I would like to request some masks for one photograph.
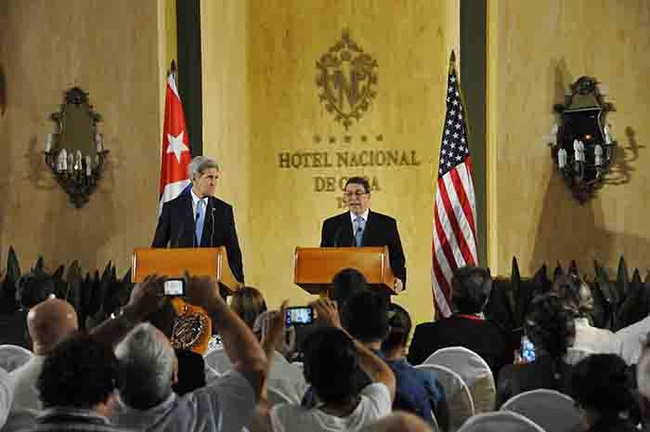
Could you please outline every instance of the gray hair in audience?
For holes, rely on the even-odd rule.
[[[215,168],[219,171],[219,166],[216,160],[203,156],[195,156],[192,160],[188,166],[188,174],[190,179],[193,180],[199,178],[206,170],[211,168]]]
[[[132,330],[116,348],[115,352],[120,364],[120,379],[119,386],[122,398],[127,405],[139,409],[148,409],[163,401],[171,394],[173,377],[175,365],[175,352],[164,334],[149,323],[141,323]]]

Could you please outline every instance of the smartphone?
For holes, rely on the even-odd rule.
[[[530,363],[534,361],[536,356],[535,354],[535,350],[534,346],[530,340],[525,336],[522,337],[521,351],[521,355],[523,360]]]
[[[288,307],[286,311],[286,318],[285,320],[287,327],[293,325],[302,325],[309,324],[313,323],[314,316],[312,307],[308,306],[303,306],[301,307]]]
[[[185,283],[184,279],[168,279],[164,284],[164,295],[169,296],[183,296],[184,294]]]

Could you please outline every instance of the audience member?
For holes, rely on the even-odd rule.
[[[636,379],[639,398],[639,406],[641,416],[645,425],[644,430],[648,430],[650,425],[650,336],[648,333],[636,366]]]
[[[258,315],[267,310],[267,306],[263,296],[258,290],[252,287],[242,287],[232,295],[230,307],[245,323],[251,330]]]
[[[570,274],[558,276],[553,283],[551,291],[562,299],[565,308],[571,310],[575,319],[575,339],[573,343],[573,348],[582,349],[595,353],[610,353],[614,348],[613,333],[606,329],[602,329],[592,326],[590,322],[590,317],[594,307],[594,301],[589,286],[577,276]]]
[[[527,391],[542,388],[551,389],[567,393],[571,366],[564,362],[564,358],[575,337],[575,326],[572,312],[566,309],[560,299],[554,295],[546,294],[534,298],[529,307],[529,311],[524,324],[524,331],[534,347],[535,353],[535,360],[531,362],[513,365],[506,365],[500,373],[497,385],[497,408],[512,396]]]
[[[340,311],[342,308],[344,303],[354,294],[360,291],[368,289],[367,281],[363,274],[356,269],[346,268],[337,273],[334,277],[332,281],[333,284],[328,293],[328,297],[337,303]]]
[[[381,350],[383,342],[389,334],[388,309],[386,301],[383,296],[368,290],[354,293],[344,305],[341,312],[341,320],[343,327],[349,334],[387,362],[395,375],[396,385],[396,391],[393,408],[414,413],[431,424],[433,423],[432,410],[443,397],[424,372],[418,371],[407,363],[398,360],[388,361]]]
[[[137,325],[115,349],[120,365],[120,377],[119,382],[121,403],[113,418],[116,424],[131,429],[153,431],[181,431],[185,432],[204,431],[230,431],[237,432],[250,421],[266,377],[268,365],[262,349],[249,328],[226,304],[219,295],[216,281],[206,278],[191,278],[186,286],[187,301],[206,310],[219,330],[226,352],[233,364],[233,370],[221,378],[212,380],[204,387],[179,397],[172,390],[177,371],[177,360],[168,338],[153,326],[146,323]],[[147,281],[152,289],[141,290],[143,295],[136,295],[135,304],[141,303],[150,309],[160,307],[164,278],[152,278]],[[147,316],[149,311],[132,311],[126,307],[127,318]],[[120,336],[118,327],[101,329],[106,335]],[[132,325],[124,325],[120,328],[130,329]]]
[[[314,407],[306,408],[299,405],[287,404],[275,405],[270,412],[270,420],[274,432],[283,432],[356,431],[365,425],[390,413],[395,391],[395,377],[387,365],[362,344],[354,340],[342,330],[335,304],[328,300],[319,300],[312,305],[323,326],[312,333],[306,341],[304,371],[306,380],[312,387],[320,404]],[[363,369],[370,377],[373,383],[364,387],[360,377],[359,368]]]
[[[31,343],[28,332],[26,322],[26,318],[29,310],[36,305],[54,295],[55,286],[50,276],[43,273],[28,273],[17,279],[15,296],[19,309],[10,315],[3,315],[0,319],[0,344],[9,344],[21,346],[27,349],[31,349]]]
[[[178,366],[177,375],[177,379],[173,382],[172,389],[177,395],[181,396],[185,394],[206,386],[205,364],[203,356],[190,350],[174,349],[175,354]]]
[[[394,412],[389,415],[384,417],[381,419],[366,426],[361,429],[362,432],[438,432],[438,429],[429,427],[422,419],[412,414],[403,412]]]
[[[32,348],[34,355],[27,363],[10,373],[9,380],[14,396],[14,401],[12,407],[14,411],[23,409],[36,410],[43,409],[36,387],[37,379],[41,372],[45,358],[60,342],[78,329],[78,322],[77,315],[73,307],[68,302],[58,299],[47,299],[31,308],[27,316],[27,324],[32,342]]]
[[[412,326],[412,321],[407,311],[399,305],[393,303],[388,306],[388,317],[389,333],[382,343],[381,348],[388,363],[395,374],[397,383],[396,397],[393,408],[398,409],[402,408],[397,404],[401,388],[408,391],[422,385],[425,390],[437,424],[445,431],[448,427],[448,413],[444,389],[437,380],[435,374],[431,372],[427,373],[411,366],[406,359],[406,349]],[[409,392],[407,398],[412,398],[417,392]],[[426,419],[426,415],[421,417]]]
[[[88,334],[77,334],[58,344],[47,356],[37,383],[37,387],[45,410],[38,415],[34,432],[46,431],[69,432],[107,432],[120,430],[111,426],[108,419],[112,411],[118,373],[117,361],[111,348]]]
[[[292,327],[286,328],[285,323],[285,311],[282,307],[280,311],[266,311],[259,315],[253,328],[253,332],[260,341],[270,364],[268,379],[268,387],[277,390],[286,396],[295,404],[300,402],[308,387],[301,369],[297,366],[287,361],[284,355],[290,355],[295,345],[295,334]],[[278,320],[281,324],[279,331],[273,331],[272,324]],[[273,336],[276,332],[278,336],[274,340]],[[287,305],[283,302],[283,307]]]
[[[443,318],[431,323],[420,324],[416,327],[407,358],[411,364],[420,364],[438,349],[447,347],[460,346],[470,349],[482,357],[490,367],[496,380],[500,369],[505,365],[513,362],[514,353],[508,348],[507,339],[493,323],[483,318],[482,312],[490,296],[492,281],[488,270],[478,267],[467,266],[457,269],[452,280],[452,293],[451,302],[454,314],[447,318]]]
[[[639,360],[649,332],[650,332],[650,315],[640,321],[617,331],[613,336],[613,347],[612,351],[620,356],[629,365],[637,364]]]
[[[594,354],[579,362],[573,369],[571,377],[571,394],[583,410],[588,427],[587,432],[632,432],[637,430],[636,426],[630,419],[630,411],[635,409],[636,401],[631,382],[628,377],[626,364],[621,358],[614,354]]]

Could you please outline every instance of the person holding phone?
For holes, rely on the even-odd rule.
[[[497,409],[508,399],[522,392],[543,388],[555,390],[565,393],[569,391],[569,380],[572,367],[563,360],[575,337],[575,325],[572,313],[565,308],[562,301],[556,296],[549,294],[545,294],[534,298],[529,307],[529,311],[524,322],[524,331],[534,347],[535,357],[532,362],[504,366],[500,372],[497,384]]]

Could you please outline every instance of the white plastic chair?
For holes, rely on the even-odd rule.
[[[460,428],[458,432],[546,432],[543,428],[531,420],[517,413],[506,411],[500,411],[496,412],[479,414],[471,418]],[[550,430],[547,432],[556,432]]]
[[[5,371],[10,372],[27,363],[33,356],[32,352],[20,346],[5,344],[0,346],[0,368],[4,369]]]
[[[548,389],[539,389],[521,393],[512,397],[502,405],[501,410],[515,412],[524,416],[542,427],[549,432],[568,432],[577,430],[583,421],[583,417],[574,400],[570,397],[557,391]]]
[[[204,357],[205,364],[213,369],[217,374],[222,375],[231,369],[232,364],[226,353],[224,349],[218,349],[207,353]]]
[[[448,432],[455,432],[467,419],[474,415],[474,406],[470,390],[458,374],[445,366],[430,364],[422,364],[414,367],[419,370],[434,373],[436,378],[444,388],[449,415],[449,423]]]
[[[473,400],[475,413],[490,412],[494,410],[496,401],[496,389],[495,382],[490,367],[480,355],[464,347],[456,346],[458,347],[448,347],[439,349],[427,358],[423,364],[437,364],[448,368],[459,374],[469,389]]]

